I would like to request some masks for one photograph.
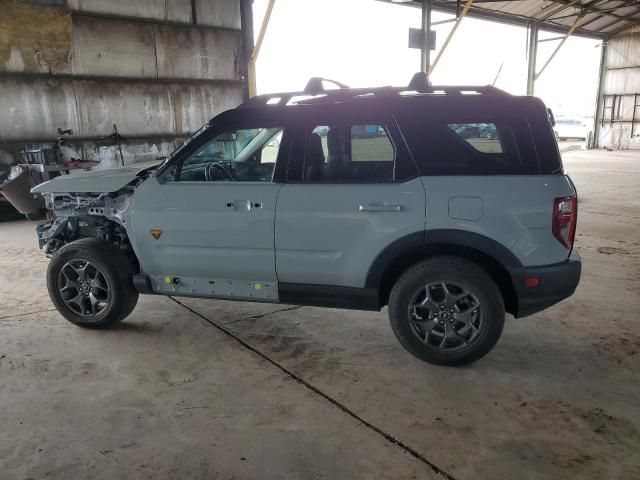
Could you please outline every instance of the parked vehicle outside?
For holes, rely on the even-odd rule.
[[[435,364],[458,365],[473,362],[491,351],[501,335],[506,313],[520,318],[541,311],[571,295],[580,280],[581,262],[573,247],[577,217],[577,196],[573,184],[564,172],[547,109],[538,98],[512,96],[491,87],[432,87],[418,74],[407,88],[318,90],[318,79],[311,80],[306,91],[259,96],[212,119],[202,131],[158,166],[136,166],[60,177],[35,187],[55,215],[51,223],[37,227],[40,245],[51,258],[47,274],[48,293],[59,312],[71,322],[82,327],[107,328],[128,317],[141,293],[347,308],[377,311],[388,305],[391,326],[400,343],[416,357]]]
[[[554,130],[556,136],[559,140],[578,139],[584,140],[587,138],[588,128],[584,120],[571,118],[558,118],[555,123]]]

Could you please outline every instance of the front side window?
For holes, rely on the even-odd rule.
[[[242,129],[226,131],[218,134],[183,161],[179,166],[175,181],[210,181],[271,182],[279,150],[283,132],[282,128],[257,128],[255,129]]]
[[[384,127],[380,125],[325,125],[317,126],[310,131],[306,137],[306,141],[304,159],[303,178],[306,183],[315,183],[338,182],[344,183],[371,182],[388,182],[393,181],[394,173],[395,149]]]

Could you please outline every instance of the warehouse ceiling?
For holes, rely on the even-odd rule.
[[[526,25],[537,23],[540,28],[560,33],[566,33],[577,23],[574,34],[592,37],[605,38],[621,33],[640,24],[640,0],[513,0],[509,1],[493,0],[474,0],[467,15],[474,17],[500,21],[508,24]],[[455,14],[462,10],[467,0],[432,0],[433,10]],[[381,0],[398,4],[420,7],[421,1]]]

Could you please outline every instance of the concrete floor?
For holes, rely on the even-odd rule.
[[[584,260],[583,279],[574,297],[539,315],[507,322],[502,339],[492,353],[472,366],[454,369],[427,365],[408,355],[395,340],[384,313],[374,313],[143,296],[132,316],[115,331],[98,332],[74,328],[53,310],[43,283],[47,260],[37,249],[32,225],[24,221],[0,224],[0,479],[145,478],[161,479],[344,478],[566,479],[640,479],[640,152],[565,152],[565,164],[580,194],[577,246]]]

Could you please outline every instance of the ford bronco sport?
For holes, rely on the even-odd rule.
[[[562,165],[548,110],[538,98],[513,96],[492,87],[434,87],[418,74],[407,88],[325,89],[322,79],[312,79],[303,92],[262,95],[214,118],[159,166],[89,172],[59,177],[35,187],[55,215],[51,223],[37,227],[40,245],[51,257],[47,275],[48,290],[55,307],[67,320],[82,327],[107,328],[131,314],[140,293],[347,308],[378,311],[387,305],[392,328],[400,343],[417,358],[436,364],[453,365],[473,362],[490,351],[501,335],[506,312],[520,318],[544,309],[571,295],[578,284],[582,264],[573,249],[577,211],[576,191]]]

